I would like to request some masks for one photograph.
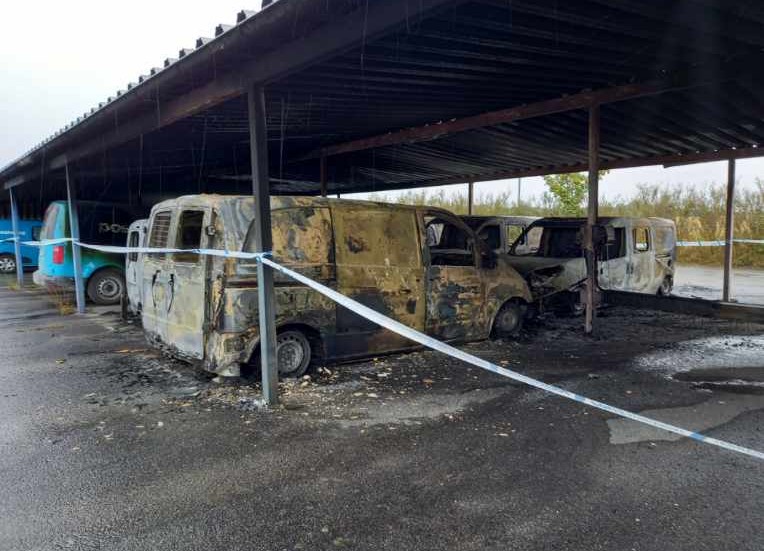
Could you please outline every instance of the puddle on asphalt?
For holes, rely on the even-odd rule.
[[[764,368],[764,355],[752,353],[752,350],[764,350],[764,336],[741,336],[733,335],[729,336],[703,338],[686,341],[678,341],[665,349],[655,351],[637,356],[633,361],[633,367],[641,371],[662,372],[669,376],[691,369],[696,370],[727,368]]]
[[[724,424],[747,412],[764,409],[764,395],[746,395],[726,393],[715,393],[711,398],[699,404],[691,406],[640,411],[641,415],[671,424],[697,432],[704,432]],[[684,437],[626,419],[618,418],[607,421],[610,432],[610,444],[625,444],[650,441],[675,441]]]

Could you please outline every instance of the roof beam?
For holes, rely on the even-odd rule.
[[[475,129],[509,123],[521,120],[586,108],[593,106],[617,102],[700,86],[709,83],[705,82],[691,82],[674,79],[661,79],[649,82],[630,84],[592,91],[587,91],[562,97],[466,117],[397,131],[329,146],[312,151],[298,160],[304,160],[337,155],[388,146],[414,143],[438,139],[448,135]]]
[[[391,191],[397,189],[407,189],[417,187],[426,187],[521,178],[578,172],[584,172],[588,170],[588,162],[564,165],[546,166],[451,176],[438,177],[431,179],[409,181],[383,187],[378,183],[371,183],[366,187],[353,188],[353,192]],[[684,154],[654,156],[629,159],[616,159],[600,162],[600,169],[609,170],[661,165],[667,168],[689,164],[759,157],[764,157],[764,147],[758,148],[746,148]]]

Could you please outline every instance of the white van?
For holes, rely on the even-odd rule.
[[[674,222],[665,218],[599,218],[599,223],[606,231],[609,238],[598,254],[598,284],[601,289],[633,292],[668,296],[672,291],[676,258],[676,231]],[[586,218],[544,218],[533,222],[511,247],[509,261],[527,280],[536,301],[562,303],[575,307],[578,303],[578,290],[587,276],[582,243],[583,230],[586,224]]]

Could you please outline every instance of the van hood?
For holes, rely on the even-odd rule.
[[[558,266],[562,266],[569,263],[574,263],[581,260],[580,258],[557,258],[526,256],[517,256],[507,255],[507,262],[514,267],[518,272],[525,276],[534,271],[543,268]]]
[[[509,256],[508,261],[527,281],[535,298],[570,290],[580,283],[586,276],[586,265],[583,257],[571,258],[554,258]]]

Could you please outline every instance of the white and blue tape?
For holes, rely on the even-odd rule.
[[[609,405],[537,380],[514,371],[499,366],[435,339],[415,330],[329,288],[279,264],[267,258],[267,254],[261,254],[259,261],[326,296],[341,305],[385,328],[422,345],[461,360],[472,365],[556,395],[641,423],[731,451],[764,460],[764,453],[748,448],[710,437]]]
[[[676,247],[722,247],[726,245],[726,241],[722,240],[710,240],[704,241],[680,241],[676,242]],[[732,243],[753,244],[764,244],[764,240],[750,239],[734,239]]]
[[[86,244],[79,242],[79,246],[105,252],[128,254],[129,253],[188,253],[244,259],[256,260],[311,288],[343,306],[379,325],[412,341],[477,367],[525,384],[552,394],[566,398],[615,415],[704,443],[764,461],[764,452],[745,447],[711,437],[600,402],[532,378],[515,371],[504,368],[426,335],[380,313],[326,286],[269,259],[270,252],[246,252],[209,249],[184,249],[106,246]],[[70,238],[24,243],[36,246],[44,246],[72,242]]]

